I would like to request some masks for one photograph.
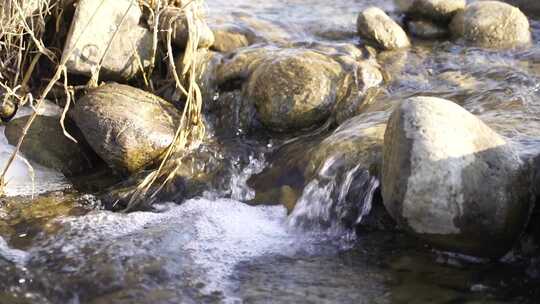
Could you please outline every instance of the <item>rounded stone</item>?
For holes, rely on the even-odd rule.
[[[260,122],[270,130],[280,132],[312,128],[321,123],[329,117],[336,100],[337,83],[342,71],[341,65],[327,56],[311,51],[291,51],[276,54],[276,58],[269,58],[259,64],[249,79],[246,91],[246,97],[254,102]]]
[[[408,8],[408,13],[412,15],[416,15],[430,19],[436,21],[448,21],[458,12],[466,8],[466,0],[414,0],[413,4]]]
[[[94,89],[78,100],[74,108],[71,112],[71,116],[94,151],[112,168],[123,173],[133,173],[160,158],[165,151],[173,141],[176,128],[179,118],[178,110],[166,101],[152,94],[136,88],[125,85],[110,83]]]
[[[464,39],[468,44],[490,48],[510,48],[531,43],[531,35],[529,22],[527,18],[518,8],[502,2],[496,1],[483,1],[473,3],[467,6],[465,10],[458,13],[453,19],[450,25],[450,29],[453,36]]]
[[[385,134],[383,150],[382,189],[384,205],[395,220],[413,234],[442,249],[482,257],[499,257],[507,252],[518,238],[527,222],[530,212],[530,194],[528,188],[527,175],[522,162],[511,146],[478,118],[451,101],[429,97],[416,97],[402,101],[391,115]]]
[[[360,36],[365,39],[374,43],[379,47],[383,49],[388,50],[410,47],[410,42],[408,37],[404,30],[382,10],[376,7],[370,7],[360,13],[357,20],[357,29]]]

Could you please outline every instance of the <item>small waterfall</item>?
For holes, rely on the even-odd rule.
[[[289,225],[311,229],[315,227],[327,230],[331,233],[342,234],[361,222],[364,217],[370,213],[374,191],[379,187],[379,180],[360,164],[350,167],[341,155],[336,155],[327,159],[321,167],[315,178],[308,182],[289,219]]]

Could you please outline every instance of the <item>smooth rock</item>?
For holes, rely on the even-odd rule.
[[[346,74],[344,79],[341,93],[338,97],[338,101],[333,111],[333,116],[338,125],[350,118],[363,112],[364,106],[370,103],[370,99],[375,97],[378,94],[377,89],[383,82],[383,76],[377,63],[372,61],[361,61],[355,63],[355,72]]]
[[[21,147],[21,151],[24,156],[40,165],[57,170],[68,176],[72,176],[85,173],[89,170],[93,168],[94,155],[83,142],[79,139],[79,143],[75,143],[65,136],[60,125],[59,117],[42,116],[37,116],[25,137]],[[5,132],[9,144],[16,145],[23,132],[24,127],[28,121],[28,116],[24,116],[13,120],[6,125]],[[69,133],[75,135],[74,131]]]
[[[414,0],[413,4],[408,8],[407,13],[414,16],[418,16],[422,17],[438,22],[446,22],[450,21],[455,14],[460,11],[465,9],[466,4],[466,0]]]
[[[260,62],[249,79],[245,93],[246,98],[253,101],[262,124],[273,131],[280,132],[312,128],[318,125],[330,116],[332,109],[336,102],[336,93],[339,79],[343,71],[341,65],[329,57],[312,51],[296,50],[290,50],[279,54],[274,58],[267,58]]]
[[[162,12],[159,26],[163,36],[164,41],[166,41],[167,32],[170,28],[172,32],[171,40],[174,45],[182,49],[186,48],[189,36],[189,31],[188,22],[185,15],[182,10],[182,9],[174,7],[168,7]],[[212,31],[204,20],[200,18],[196,18],[194,24],[197,28],[199,32],[199,39],[198,48],[208,48],[212,46],[215,39]]]
[[[255,34],[250,31],[246,28],[237,25],[231,24],[220,24],[212,27],[213,35],[214,33],[215,40],[212,46],[212,50],[224,53],[228,53],[247,46],[251,45],[254,40]]]
[[[14,98],[6,98],[6,96],[1,96],[4,94],[0,94],[0,98],[3,100],[0,105],[0,120],[4,122],[7,122],[11,120],[15,115],[18,109],[18,105],[17,101],[14,100]]]
[[[395,220],[413,234],[440,248],[465,254],[484,257],[500,257],[508,251],[521,234],[530,214],[530,196],[527,179],[522,161],[505,140],[472,114],[451,101],[429,97],[416,97],[402,101],[392,114],[386,130],[383,151],[382,190],[384,205]]]
[[[489,48],[510,48],[525,45],[531,43],[531,35],[529,23],[527,17],[517,8],[505,3],[497,1],[482,1],[469,4],[464,11],[459,12],[453,19],[450,25],[450,29],[453,36],[464,39],[465,42],[472,45]]]
[[[82,0],[78,3],[62,55],[69,72],[89,76],[97,72],[98,66],[101,62],[100,79],[130,79],[141,71],[141,66],[144,68],[149,66],[152,54],[153,36],[149,30],[139,25],[142,14],[137,0],[106,0],[100,1]]]
[[[370,7],[359,14],[357,21],[357,29],[360,36],[365,39],[376,44],[379,47],[383,49],[388,50],[410,47],[410,42],[404,30],[382,10],[376,7]]]
[[[111,83],[91,90],[83,97],[79,99],[71,113],[73,119],[94,151],[112,168],[122,173],[132,173],[159,159],[166,149],[172,143],[179,118],[178,110],[166,101],[150,93],[125,85]]]

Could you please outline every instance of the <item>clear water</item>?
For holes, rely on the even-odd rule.
[[[333,184],[332,189],[310,184],[302,194],[303,201],[290,217],[282,205],[253,207],[240,202],[252,198],[253,190],[246,186],[246,180],[267,165],[263,158],[251,157],[250,161],[236,165],[232,177],[222,182],[229,191],[205,193],[203,197],[190,200],[181,205],[162,204],[156,212],[114,213],[96,209],[94,198],[59,194],[32,218],[25,217],[37,203],[30,201],[0,203],[0,220],[8,224],[0,227],[0,303],[339,303],[536,303],[540,295],[539,259],[521,261],[511,255],[499,263],[482,263],[435,252],[402,234],[394,232],[365,232],[357,234],[345,229],[329,231],[312,225],[307,229],[290,224],[302,217],[324,218],[328,191],[346,192],[354,168],[348,168],[338,176],[346,183]],[[490,51],[443,41],[435,42],[414,41],[412,50],[379,54],[378,60],[389,76],[387,86],[367,110],[372,123],[385,122],[394,102],[410,96],[421,95],[440,96],[454,100],[478,116],[509,140],[524,158],[540,152],[540,20],[532,20],[534,45],[526,50]],[[274,37],[276,41],[312,41],[361,43],[354,33],[356,14],[367,5],[377,5],[391,12],[396,11],[392,1],[358,0],[298,0],[240,1],[207,0],[209,19],[249,24],[262,36]],[[45,178],[35,183],[53,190],[62,177],[38,168]],[[23,163],[17,163],[12,176],[21,176],[23,186],[27,184]],[[0,148],[8,152],[13,148],[1,141]]]

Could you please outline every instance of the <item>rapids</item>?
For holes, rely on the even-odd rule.
[[[242,202],[254,197],[254,190],[247,185],[247,180],[268,165],[264,153],[272,145],[264,143],[259,154],[237,157],[249,161],[233,164],[229,179],[219,186],[229,191],[209,191],[180,205],[169,203],[158,204],[154,212],[115,213],[101,209],[93,196],[65,195],[56,193],[54,206],[61,206],[66,202],[77,205],[77,211],[56,212],[54,208],[37,218],[25,218],[25,210],[32,208],[29,201],[16,201],[21,211],[9,215],[0,208],[0,221],[5,220],[8,225],[0,225],[0,303],[259,303],[535,303],[540,296],[540,262],[524,263],[511,254],[501,262],[484,263],[429,250],[399,232],[358,232],[339,225],[338,221],[352,204],[360,208],[353,220],[360,222],[368,215],[379,181],[357,168],[340,168],[340,155],[330,155],[316,179],[309,181],[291,215],[276,201],[274,206],[250,206]],[[455,100],[513,143],[523,158],[540,153],[540,19],[531,19],[534,45],[527,50],[493,51],[469,47],[445,41],[413,41],[412,50],[382,53],[379,59],[382,69],[389,75],[388,84],[374,105],[367,108],[376,122],[385,122],[395,101],[422,94]],[[342,42],[359,43],[354,22],[358,12],[369,5],[375,5],[394,13],[393,0],[281,0],[253,1],[206,0],[209,19],[231,21],[259,19],[257,30],[264,36],[267,23],[271,25],[270,34],[279,38],[304,44]],[[35,181],[30,180],[27,163],[18,158],[9,173],[8,195],[29,195],[69,188],[65,178],[57,172],[33,164]],[[0,163],[5,162],[13,148],[0,136]],[[354,201],[346,195],[353,190],[359,193]],[[5,199],[0,206],[15,204]]]

